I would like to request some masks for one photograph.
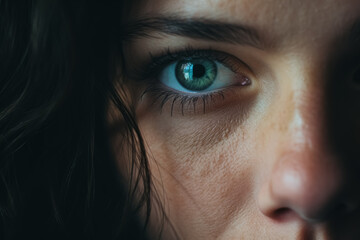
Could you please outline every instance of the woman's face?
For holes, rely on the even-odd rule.
[[[164,239],[174,238],[175,231],[180,239],[360,239],[359,195],[360,141],[360,0],[288,0],[152,0],[143,2],[134,8],[128,21],[128,40],[123,44],[129,85],[135,96],[138,122],[147,146],[154,186],[169,221],[165,224]],[[154,209],[151,224],[152,234],[156,235],[160,222]],[[120,169],[125,164],[119,159]]]

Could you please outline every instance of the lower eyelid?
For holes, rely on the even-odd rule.
[[[143,99],[142,102],[146,103],[148,109],[152,109],[155,107],[158,112],[163,113],[168,113],[172,116],[183,116],[203,114],[207,113],[217,107],[214,106],[225,99],[225,95],[223,91],[220,91],[207,94],[197,95],[191,96],[178,93],[171,91],[167,91],[163,89],[155,89],[149,90],[149,88],[144,96],[147,99]]]

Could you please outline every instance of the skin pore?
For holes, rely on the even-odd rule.
[[[152,0],[143,2],[135,7],[128,20],[129,28],[138,26],[144,34],[133,34],[124,44],[124,55],[129,88],[133,95],[139,125],[146,143],[154,185],[168,220],[164,225],[163,240],[177,237],[181,239],[360,239],[359,191],[358,165],[360,111],[355,102],[360,100],[360,89],[354,86],[352,79],[360,64],[360,46],[359,31],[353,31],[355,23],[360,21],[360,2],[356,0],[306,0],[302,1],[262,0]],[[198,58],[210,52],[217,61],[227,60],[225,65],[232,65],[232,72],[225,72],[233,79],[231,83],[217,89],[194,93],[184,93],[167,85],[164,73],[181,52],[187,52],[185,59],[190,59],[193,53]],[[228,29],[233,34],[218,34],[217,38],[197,32],[184,31],[200,22],[213,26],[225,25],[221,33]],[[156,237],[160,227],[157,211],[153,210],[149,232]],[[119,168],[124,169],[125,164],[114,139],[114,151],[119,160]],[[154,60],[162,63],[143,74],[137,74],[152,65]],[[140,21],[156,23],[148,26],[133,24]],[[239,84],[245,76],[252,84],[243,85]],[[182,29],[178,22],[191,23],[186,29]],[[159,60],[165,55],[173,55],[171,60]],[[245,34],[234,34],[246,28]],[[170,95],[169,91],[176,92],[182,95]],[[190,101],[184,95],[193,97]],[[165,81],[159,88],[160,80]]]

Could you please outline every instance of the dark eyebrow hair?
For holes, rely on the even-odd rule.
[[[264,48],[263,44],[260,40],[258,33],[252,28],[245,26],[226,23],[219,21],[201,18],[162,17],[156,17],[154,18],[149,18],[141,19],[125,24],[122,29],[121,39],[124,41],[128,41],[139,38],[147,37],[154,38],[154,33],[160,33],[185,37],[210,41],[225,42],[234,44],[249,45],[260,49]]]

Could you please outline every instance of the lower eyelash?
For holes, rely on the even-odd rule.
[[[226,98],[222,90],[201,95],[197,96],[193,96],[185,95],[172,91],[164,89],[160,87],[155,87],[151,86],[146,89],[141,95],[141,100],[146,94],[151,94],[153,99],[152,104],[160,104],[160,108],[161,114],[164,106],[167,102],[171,101],[170,115],[173,116],[174,106],[178,103],[181,107],[181,113],[184,117],[184,108],[186,107],[193,108],[194,113],[196,113],[197,104],[202,104],[203,114],[207,113],[206,112],[206,107],[210,101],[213,102],[215,101],[217,97],[221,97],[223,101]]]

